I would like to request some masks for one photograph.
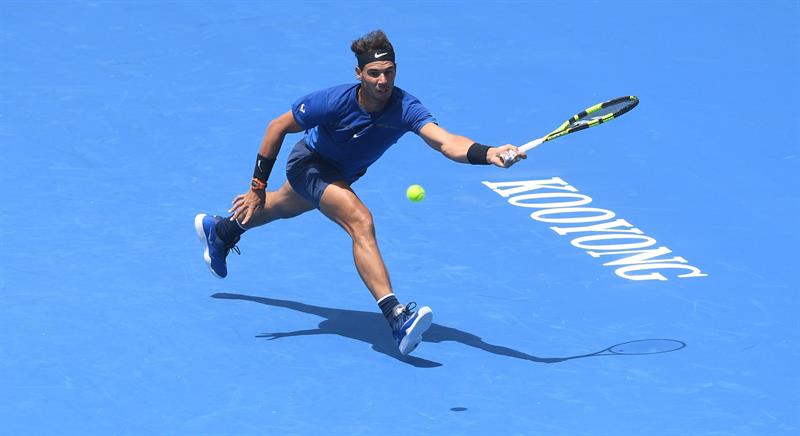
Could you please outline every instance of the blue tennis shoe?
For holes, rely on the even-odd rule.
[[[394,317],[391,323],[393,331],[393,335],[397,343],[399,350],[402,355],[407,355],[413,351],[422,340],[422,335],[431,327],[433,316],[432,310],[425,305],[415,312],[416,303],[411,302],[406,305],[398,305],[394,310]]]
[[[198,214],[195,218],[195,229],[199,238],[202,240],[205,247],[204,254],[204,259],[213,274],[219,278],[225,278],[227,274],[226,257],[232,249],[238,254],[241,253],[235,244],[239,240],[238,236],[232,243],[226,243],[217,236],[215,229],[217,223],[224,219],[219,216],[215,216],[204,214]]]

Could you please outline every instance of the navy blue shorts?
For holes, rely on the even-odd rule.
[[[306,146],[304,138],[294,146],[287,160],[287,179],[294,191],[313,205],[318,208],[324,191],[328,185],[338,181],[343,181],[350,185],[361,177],[365,172],[351,178],[345,178],[334,165]]]

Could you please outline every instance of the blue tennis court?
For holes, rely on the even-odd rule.
[[[800,433],[800,307],[796,290],[800,170],[800,86],[800,4],[797,0],[676,2],[420,2],[22,1],[0,1],[0,297],[0,433],[14,435],[204,434],[657,435],[787,435]],[[422,344],[407,358],[399,354],[385,320],[354,268],[349,235],[316,211],[249,231],[229,260],[229,276],[222,281],[210,275],[192,225],[196,212],[225,214],[233,197],[247,189],[256,152],[267,124],[305,93],[354,80],[351,41],[374,29],[384,29],[397,50],[398,86],[420,98],[446,129],[490,145],[520,144],[544,135],[577,111],[620,95],[637,95],[640,106],[614,122],[545,143],[512,169],[453,164],[412,134],[406,135],[353,186],[375,217],[378,240],[398,297],[432,307],[436,317]],[[287,137],[269,184],[273,189],[283,182],[287,152],[301,135]],[[424,185],[426,200],[415,204],[404,198],[407,185]]]

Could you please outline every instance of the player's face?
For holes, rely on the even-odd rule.
[[[390,61],[376,61],[365,65],[363,69],[356,69],[357,78],[362,82],[362,92],[368,98],[384,102],[390,98],[394,85],[396,74],[396,65]]]

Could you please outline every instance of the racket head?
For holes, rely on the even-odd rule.
[[[639,99],[635,96],[623,96],[600,103],[590,107],[572,117],[547,136],[547,140],[553,139],[557,137],[598,125],[618,117],[631,110],[638,105]]]
[[[642,340],[636,340],[618,344],[612,346],[607,349],[609,353],[617,355],[645,355],[666,353],[676,351],[686,347],[686,343],[678,340],[668,339],[646,339]]]

